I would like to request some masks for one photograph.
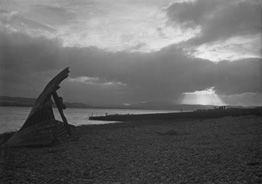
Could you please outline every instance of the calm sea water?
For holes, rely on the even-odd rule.
[[[115,123],[111,121],[99,121],[89,120],[90,115],[91,116],[99,116],[107,114],[107,115],[114,114],[141,114],[158,113],[162,113],[173,112],[175,111],[159,110],[144,110],[122,109],[90,109],[72,108],[68,108],[64,110],[64,113],[69,123],[77,126],[80,125],[96,124]],[[20,128],[24,123],[26,119],[30,112],[31,108],[27,107],[1,107],[0,105],[0,133],[19,130]],[[61,120],[61,118],[57,109],[53,107],[55,115],[55,116],[57,120]]]

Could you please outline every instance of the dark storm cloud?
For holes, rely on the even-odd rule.
[[[1,82],[5,87],[4,95],[23,96],[33,95],[37,96],[49,80],[58,72],[62,69],[68,66],[70,67],[70,79],[76,79],[80,77],[95,78],[100,81],[103,81],[110,85],[103,85],[102,82],[96,85],[85,83],[81,83],[70,80],[64,82],[61,92],[69,101],[75,101],[96,104],[116,104],[146,101],[176,101],[182,93],[198,90],[202,90],[214,86],[217,93],[227,95],[244,93],[245,92],[258,92],[259,90],[261,76],[259,71],[260,61],[253,59],[234,62],[221,62],[216,64],[205,60],[189,58],[181,50],[174,47],[169,47],[158,52],[150,53],[149,54],[120,52],[114,53],[107,52],[94,48],[80,48],[62,47],[58,40],[53,41],[43,38],[32,38],[23,34],[17,33],[2,33],[0,35],[0,44],[1,78]]]
[[[221,0],[200,0],[193,2],[175,3],[167,9],[170,24],[177,22],[181,23],[186,27],[200,26],[202,30],[201,35],[197,38],[193,39],[195,43],[199,44],[212,41],[219,39],[225,39],[234,36],[254,34],[259,34],[261,25],[261,13],[258,8],[259,1],[247,1]]]
[[[210,73],[214,71],[215,75],[213,75],[214,79],[214,86],[216,86],[217,91],[221,94],[228,94],[226,95],[239,94],[249,92],[261,93],[262,87],[262,77],[261,68],[262,66],[261,59],[245,59],[234,62],[219,62],[215,67],[208,69]]]
[[[1,81],[1,86],[5,88],[5,92],[1,91],[2,95],[8,95],[23,96],[32,95],[35,90],[42,90],[43,86],[41,84],[46,82],[49,72],[61,68],[58,64],[57,60],[60,55],[60,51],[57,43],[43,38],[32,38],[28,36],[21,33],[9,33],[2,31],[0,34],[0,45]]]
[[[48,70],[52,68],[56,68],[56,61],[60,54],[59,48],[57,42],[45,39],[44,37],[35,38],[25,35],[21,33],[6,33],[0,32],[0,41],[1,63],[6,66],[6,69],[10,70],[18,74],[28,74],[32,72],[40,72]]]

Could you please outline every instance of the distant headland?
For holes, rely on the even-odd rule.
[[[0,106],[8,106],[25,107],[32,107],[36,99],[34,98],[17,97],[1,96],[0,97]],[[82,103],[78,103],[64,102],[65,106],[69,108],[97,108],[99,107],[90,106]]]
[[[183,112],[201,110],[215,109],[220,108],[219,106],[209,105],[195,105],[175,104],[165,104],[149,103],[151,102],[140,104],[134,104],[126,106],[127,105],[114,105],[100,106],[88,105],[83,103],[73,102],[64,102],[67,108],[80,108],[101,109],[138,109],[159,110],[171,110]],[[22,107],[32,107],[36,99],[34,98],[20,97],[0,96],[0,106]],[[242,109],[246,107],[238,106],[227,106],[227,108],[237,108]],[[249,107],[252,108],[256,108],[254,107]]]

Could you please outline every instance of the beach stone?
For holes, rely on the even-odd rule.
[[[138,126],[131,123],[123,123],[119,125],[84,126],[75,130],[82,132],[78,142],[52,148],[48,148],[34,149],[30,148],[22,149],[12,149],[4,150],[1,148],[0,168],[5,168],[4,173],[0,173],[1,180],[5,183],[53,183],[56,181],[58,183],[131,183],[171,183],[218,183],[222,182],[227,183],[261,183],[261,174],[262,166],[260,157],[255,152],[262,152],[262,136],[261,117],[251,117],[247,119],[240,117],[232,117],[228,118],[206,120],[202,122],[194,120],[182,121],[155,121],[153,125],[141,121]],[[164,132],[168,130],[179,130],[179,136],[159,136],[155,132]],[[186,132],[189,134],[183,134],[180,132]],[[219,124],[220,128],[213,128],[218,126]],[[135,129],[131,128],[133,126],[137,127]],[[94,148],[99,146],[99,150]],[[86,144],[90,147],[85,148]],[[109,142],[107,138],[111,139]]]

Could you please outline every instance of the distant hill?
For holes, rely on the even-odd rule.
[[[34,98],[16,97],[0,96],[0,106],[10,106],[27,107],[32,107],[36,99]],[[74,103],[64,102],[67,108],[95,108],[97,107],[87,105],[82,103]]]
[[[148,102],[138,103],[126,105],[121,105],[123,104],[112,106],[94,106],[88,105],[81,103],[64,102],[65,106],[69,108],[97,108],[118,109],[138,109],[159,110],[167,110],[182,111],[180,112],[187,111],[191,111],[205,109],[213,109],[217,108],[217,106],[209,105],[193,105],[175,104],[168,102]],[[0,96],[0,106],[13,106],[28,107],[32,107],[36,99],[34,98],[16,97]],[[235,106],[227,106],[227,108],[232,108]],[[237,108],[244,108],[239,106],[238,106]]]

